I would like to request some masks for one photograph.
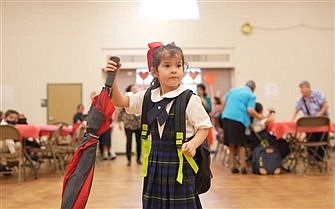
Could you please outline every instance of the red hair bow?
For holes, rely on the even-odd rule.
[[[148,44],[149,49],[147,53],[147,62],[149,71],[151,71],[152,63],[152,55],[154,50],[159,47],[165,45],[161,42],[152,42]],[[174,45],[175,43],[173,42],[169,43]]]

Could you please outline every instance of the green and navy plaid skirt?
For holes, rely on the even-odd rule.
[[[149,158],[149,163],[147,177],[144,178],[143,197],[142,195],[143,209],[200,209],[202,208],[199,197],[196,191],[195,184],[195,174],[188,162],[184,158],[183,177],[183,184],[178,183],[176,180],[178,171],[179,161],[177,153],[174,125],[174,114],[171,114],[175,108],[173,104],[169,116],[166,122],[162,137],[159,136],[157,123],[155,120],[152,130],[151,128],[152,143]]]

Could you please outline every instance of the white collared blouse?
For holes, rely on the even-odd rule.
[[[186,108],[186,138],[190,138],[190,137],[194,136],[198,129],[202,129],[211,128],[212,126],[210,119],[203,106],[200,98],[196,95],[192,95],[188,104]],[[130,114],[142,114],[142,108],[144,97],[145,91],[142,91],[135,94],[126,94],[129,98],[129,107],[125,110]],[[160,88],[153,89],[151,92],[151,100],[154,102],[158,102],[165,98],[172,98],[176,97],[182,93],[186,88],[181,84],[177,89],[169,92],[163,95],[160,95]],[[162,134],[164,129],[165,123],[161,127],[158,123],[160,137]],[[166,107],[166,111],[169,112],[171,108],[173,101],[171,101]]]

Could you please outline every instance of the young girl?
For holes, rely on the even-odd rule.
[[[179,161],[177,153],[175,133],[174,114],[177,107],[172,99],[165,107],[168,116],[163,124],[156,119],[150,130],[151,134],[151,146],[147,174],[144,180],[142,199],[143,209],[195,209],[202,208],[195,186],[195,173],[185,159],[183,166],[183,179],[182,184],[176,181],[178,170]],[[181,82],[184,75],[184,58],[182,50],[173,44],[164,45],[160,43],[152,43],[147,54],[148,66],[154,77],[153,88],[151,91],[151,102],[156,103],[166,99],[177,98],[185,89]],[[208,115],[203,107],[199,96],[192,95],[186,109],[186,138],[191,140],[184,142],[181,149],[184,155],[194,156],[196,152],[196,148],[203,143],[208,134],[208,129],[212,126]],[[115,105],[121,107],[125,107],[128,113],[135,114],[147,114],[141,112],[145,91],[125,96],[120,93],[116,80],[113,86],[113,95],[112,100]],[[121,67],[112,61],[108,61],[105,71],[116,71]]]

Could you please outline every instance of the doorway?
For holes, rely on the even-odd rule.
[[[47,124],[55,124],[59,123],[72,124],[72,118],[76,111],[76,106],[82,103],[82,83],[63,83],[59,84],[47,84],[47,99],[48,103],[47,108]]]
[[[234,68],[202,68],[202,73],[203,81],[206,85],[208,89],[207,90],[208,95],[213,98],[214,96],[218,97],[222,99],[229,89],[232,88],[232,84],[233,74]],[[210,84],[206,81],[205,76],[212,77],[213,77],[212,81]]]

